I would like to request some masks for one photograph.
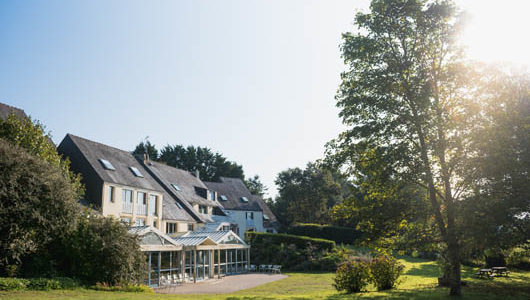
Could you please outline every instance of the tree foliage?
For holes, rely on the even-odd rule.
[[[259,175],[255,175],[254,177],[250,177],[245,180],[245,184],[249,191],[254,195],[258,195],[262,197],[264,196],[268,189],[261,181]]]
[[[122,284],[137,283],[145,277],[147,269],[145,255],[140,251],[138,238],[128,232],[127,228],[116,219],[103,217],[86,211],[75,231],[65,237],[62,241],[63,247],[61,251],[62,256],[61,267],[66,274],[80,279],[90,284],[101,282],[112,285]]]
[[[275,200],[272,206],[272,210],[283,225],[288,225],[294,222],[327,223],[329,220],[329,208],[341,200],[341,186],[334,178],[332,173],[328,170],[314,163],[308,163],[305,169],[296,168],[288,169],[279,173],[275,182],[278,188],[279,195]]]
[[[0,267],[5,274],[9,266],[19,266],[25,257],[41,252],[45,252],[48,246],[70,232],[74,230],[80,209],[78,202],[76,186],[64,176],[64,169],[59,166],[56,161],[52,163],[33,155],[28,154],[25,150],[0,139],[0,189]],[[17,272],[8,272],[12,275]]]
[[[460,245],[456,220],[456,204],[468,184],[459,173],[462,163],[469,154],[466,150],[468,142],[467,119],[461,117],[466,111],[466,92],[467,80],[460,50],[455,41],[459,26],[454,7],[449,1],[402,0],[398,1],[374,0],[371,4],[369,13],[358,13],[355,19],[357,32],[343,34],[342,55],[349,69],[342,74],[342,81],[336,98],[343,122],[348,128],[338,139],[330,144],[340,159],[354,169],[363,162],[363,156],[374,154],[375,158],[384,165],[381,175],[404,182],[406,187],[421,186],[426,190],[436,224],[448,251],[451,263],[451,294],[460,294]],[[395,185],[391,181],[390,186],[383,186],[383,195]]]
[[[138,155],[142,156],[145,154],[147,154],[151,160],[157,161],[159,157],[159,155],[158,151],[155,146],[148,140],[140,142],[132,152],[134,155]]]

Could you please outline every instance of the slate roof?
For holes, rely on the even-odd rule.
[[[247,244],[238,236],[232,231],[225,231],[219,230],[217,231],[194,231],[185,233],[181,238],[204,238],[206,237],[210,239],[216,243],[220,243],[221,242],[228,236],[232,236],[243,244]]]
[[[145,166],[153,171],[156,177],[158,177],[166,187],[172,190],[178,198],[193,204],[207,205],[215,207],[219,206],[219,202],[206,199],[197,193],[197,188],[206,190],[208,188],[201,180],[190,173],[190,172],[173,167],[162,163],[155,162],[151,162]],[[177,184],[181,191],[176,190],[171,184]]]
[[[269,207],[262,198],[261,196],[257,195],[251,195],[252,199],[258,203],[261,208],[263,212],[264,217],[265,215],[269,217],[269,221],[264,218],[263,223],[264,227],[267,228],[274,228],[278,229],[280,227],[280,223],[278,221],[276,217]]]
[[[0,103],[0,119],[5,119],[12,113],[16,114],[14,115],[21,119],[27,118],[27,116],[24,111],[24,110],[18,108],[2,103]]]
[[[253,196],[250,192],[246,187],[243,182],[240,178],[236,178],[220,177],[220,182],[205,182],[209,189],[217,191],[217,195],[219,203],[227,210],[234,210],[257,211],[262,211],[262,209],[258,203],[252,196]],[[243,202],[240,197],[245,197],[250,201],[246,202]],[[223,194],[227,199],[226,201],[222,200],[221,197]]]
[[[192,222],[196,221],[186,210],[179,208],[176,202],[146,169],[145,171],[143,162],[129,152],[99,143],[88,140],[68,133],[59,146],[58,149],[60,153],[70,157],[72,163],[84,177],[96,177],[102,181],[112,183],[134,187],[159,192],[163,194],[163,219]],[[98,159],[106,159],[114,166],[115,170],[106,170]],[[143,177],[136,177],[129,167],[135,167],[142,173]]]

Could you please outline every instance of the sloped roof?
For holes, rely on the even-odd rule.
[[[209,189],[217,191],[218,193],[217,197],[219,202],[225,209],[230,210],[262,211],[262,209],[258,203],[253,199],[252,195],[243,182],[240,178],[236,178],[220,177],[220,182],[205,182]],[[245,197],[250,201],[246,202],[241,201],[241,197]],[[222,200],[221,197],[223,194],[227,199],[226,201]]]
[[[181,237],[174,238],[174,241],[178,244],[185,246],[195,246],[200,245],[204,243],[211,244],[216,244],[215,242],[211,240],[208,236],[204,235],[199,235],[201,236]]]
[[[68,133],[59,146],[58,149],[60,153],[69,156],[71,160],[76,159],[76,164],[82,165],[83,175],[84,177],[93,175],[99,177],[102,181],[112,183],[159,192],[163,194],[162,205],[163,203],[163,209],[162,213],[163,219],[194,222],[195,220],[188,212],[178,207],[175,199],[168,194],[165,190],[149,172],[144,169],[142,161],[138,159],[129,152],[99,143],[88,140]],[[114,166],[115,170],[106,170],[98,159],[103,159],[107,160]],[[129,167],[136,167],[144,177],[136,177]],[[72,157],[76,149],[82,156]]]
[[[269,207],[265,202],[261,196],[257,195],[251,195],[252,199],[258,203],[262,210],[264,215],[268,216],[268,221],[264,216],[263,224],[265,228],[273,228],[277,229],[280,227],[280,223],[278,221],[276,217]]]
[[[197,188],[206,190],[208,188],[201,180],[190,173],[190,172],[160,163],[156,162],[151,162],[144,165],[151,170],[153,170],[155,174],[167,188],[171,189],[178,198],[193,204],[198,204],[217,207],[220,204],[216,201],[209,200],[201,196],[197,192]],[[181,191],[176,190],[171,184],[177,184]]]
[[[218,244],[222,243],[228,238],[232,238],[233,240],[237,240],[240,244],[246,245],[246,243],[236,234],[232,231],[195,231],[191,232],[188,232],[181,237],[186,238],[196,238],[207,237],[213,241]]]
[[[27,118],[27,116],[24,111],[24,110],[2,103],[0,103],[0,119],[5,119],[12,113],[16,116],[21,119]]]

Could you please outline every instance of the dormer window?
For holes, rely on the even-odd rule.
[[[113,170],[114,172],[115,168],[114,167],[108,160],[104,159],[99,159],[99,161],[106,170]]]
[[[208,207],[203,205],[199,205],[199,213],[203,214],[207,214],[208,212]]]
[[[211,191],[210,189],[209,194],[209,200],[210,200],[214,201],[215,199],[215,191]]]
[[[242,202],[248,203],[249,199],[248,201],[248,198],[243,196],[243,197],[240,198]]]
[[[128,168],[133,172],[133,173],[136,177],[140,177],[142,178],[144,177],[139,170],[140,169],[135,168],[137,167],[132,167],[132,166]]]
[[[227,201],[227,197],[225,195],[221,195],[220,198],[222,201]]]
[[[172,184],[174,183],[170,184],[175,190],[180,191],[181,191],[180,187],[176,184]]]

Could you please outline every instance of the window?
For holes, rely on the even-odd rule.
[[[175,190],[180,191],[181,191],[180,187],[176,184],[172,184],[174,183],[170,184]]]
[[[227,197],[225,195],[221,195],[220,198],[222,201],[227,201]]]
[[[153,221],[153,225],[151,225],[155,228],[157,228],[157,222],[155,221]]]
[[[246,219],[254,219],[254,217],[253,212],[246,212]]]
[[[146,211],[147,205],[146,194],[142,192],[138,192],[137,195],[137,214],[144,215],[146,215],[147,211],[147,209]]]
[[[241,201],[247,203],[249,201],[247,197],[241,197]]]
[[[138,169],[135,167],[131,167],[133,166],[129,167],[130,169],[136,177],[142,177],[142,178],[144,177],[139,170],[140,169]]]
[[[223,226],[222,229],[222,231],[229,231],[230,230],[230,226]]]
[[[135,221],[135,226],[145,226],[145,219],[137,218]]]
[[[148,205],[149,211],[149,215],[152,216],[157,216],[158,204],[158,197],[155,195],[149,195],[149,207]]]
[[[130,225],[131,221],[131,219],[129,218],[121,218],[120,221],[121,222],[124,224]]]
[[[207,214],[208,212],[208,207],[204,205],[199,205],[199,212],[203,214]]]
[[[124,189],[122,189],[122,212],[132,214],[132,190]]]
[[[193,224],[192,223],[188,223],[188,231],[193,231]]]
[[[215,191],[209,191],[209,200],[210,200],[214,201],[215,199]]]
[[[115,201],[114,196],[114,187],[112,186],[108,186],[108,199],[110,202],[114,202]]]
[[[168,234],[172,234],[177,232],[177,223],[166,223],[166,233]]]
[[[114,166],[107,160],[103,159],[99,159],[100,163],[102,164],[105,169],[110,170],[115,170]]]

